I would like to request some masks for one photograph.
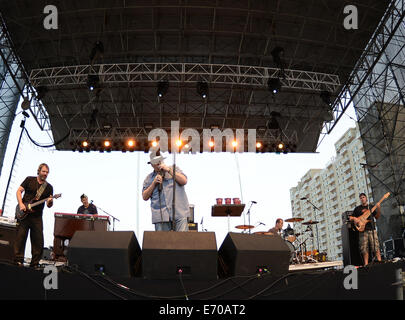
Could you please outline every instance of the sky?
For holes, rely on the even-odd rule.
[[[228,232],[243,232],[235,226],[247,224],[255,226],[250,232],[265,231],[273,227],[277,218],[287,219],[292,217],[290,198],[290,189],[296,186],[302,177],[311,168],[323,168],[336,155],[334,144],[347,130],[356,125],[354,108],[350,106],[330,134],[325,137],[315,153],[292,153],[286,154],[264,153],[214,153],[176,154],[176,165],[188,176],[188,182],[185,187],[189,202],[194,205],[194,221],[198,223],[198,231],[215,232],[218,250]],[[53,208],[45,208],[43,213],[45,247],[53,246],[54,213],[75,213],[81,204],[80,197],[84,192],[97,207],[100,215],[113,215],[116,219],[114,226],[114,231],[133,231],[141,248],[144,231],[154,231],[154,226],[151,221],[150,201],[142,200],[142,187],[144,179],[154,169],[148,164],[149,154],[142,152],[110,152],[112,153],[59,151],[52,148],[41,148],[34,145],[24,133],[18,152],[6,198],[3,216],[14,217],[15,208],[17,204],[16,195],[17,188],[27,176],[35,176],[40,163],[46,162],[50,168],[47,181],[53,185],[54,193],[62,193],[62,197],[54,201]],[[3,202],[14,156],[21,131],[20,124],[23,118],[19,105],[10,136],[5,159],[0,178],[0,201]],[[245,205],[244,213],[239,217],[211,217],[211,208],[216,202],[216,198],[240,198]],[[48,145],[52,143],[48,134],[41,131],[32,116],[26,120],[26,127],[31,137],[41,145]],[[166,153],[165,164],[173,165],[173,155]],[[31,257],[31,245],[28,237],[25,255]],[[251,206],[251,201],[258,202]],[[109,230],[113,230],[112,223]]]

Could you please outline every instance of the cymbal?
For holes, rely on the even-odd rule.
[[[310,220],[306,222],[301,223],[304,225],[310,225],[320,223],[318,221],[314,221]]]
[[[295,217],[296,218],[291,218],[284,220],[287,222],[299,222],[304,220],[303,218]]]
[[[238,229],[243,229],[243,230],[247,229],[251,229],[255,227],[251,225],[237,225],[239,226],[234,227]]]
[[[269,232],[259,231],[261,232],[254,232],[254,234],[269,235],[275,235],[273,233]]]

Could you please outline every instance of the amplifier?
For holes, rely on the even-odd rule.
[[[17,230],[16,224],[12,224],[0,223],[0,260],[4,261],[13,262],[14,260],[14,245],[15,239],[16,241]]]
[[[404,242],[405,240],[402,238],[398,238],[396,239],[391,239],[384,241],[383,245],[384,255],[385,259],[389,260],[398,257],[405,257],[405,246]]]

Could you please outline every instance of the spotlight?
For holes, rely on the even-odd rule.
[[[205,82],[198,82],[197,85],[197,93],[204,99],[206,99],[208,96],[208,84]]]
[[[110,141],[109,140],[105,140],[103,144],[105,148],[111,148],[111,144],[112,145]]]
[[[161,81],[158,83],[157,90],[157,94],[159,98],[163,97],[167,92],[169,86],[169,82],[165,81]]]
[[[43,86],[40,86],[36,89],[37,93],[37,98],[38,100],[42,100],[45,96],[48,91],[47,87]]]
[[[270,114],[270,118],[267,125],[268,129],[273,130],[280,130],[280,126],[277,120],[278,117],[281,117],[281,114],[277,112],[273,111]]]
[[[22,112],[22,113],[25,118],[29,118],[31,116],[25,111]]]
[[[89,74],[88,77],[87,84],[90,91],[93,91],[99,83],[99,76],[96,74]]]
[[[93,63],[95,58],[101,55],[103,55],[104,51],[104,46],[102,42],[101,41],[97,41],[94,45],[91,52],[89,57],[91,62]]]
[[[323,102],[330,106],[331,104],[331,96],[330,92],[326,91],[322,91],[320,94],[320,96]]]
[[[151,145],[153,146],[151,147],[157,147],[158,146],[158,142],[156,141],[152,141]]]
[[[179,139],[177,141],[176,139],[176,144],[179,148],[182,144],[182,141]]]
[[[261,149],[263,145],[262,144],[261,142],[257,142],[256,144],[256,148],[259,149]]]
[[[271,54],[273,58],[274,63],[279,67],[282,65],[282,58],[284,54],[284,49],[281,47],[275,47],[271,52]]]
[[[268,87],[268,90],[274,94],[278,93],[281,89],[281,83],[279,78],[269,78],[267,83]]]
[[[209,143],[208,143],[211,148],[214,147],[214,141],[210,140]]]
[[[235,147],[238,145],[237,141],[235,140],[232,141],[232,146]]]
[[[86,140],[84,141],[83,141],[81,145],[82,145],[83,148],[87,148],[89,145],[89,144]]]
[[[126,147],[133,148],[135,147],[135,140],[131,139],[129,139],[126,144],[128,146]]]

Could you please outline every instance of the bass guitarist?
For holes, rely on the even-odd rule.
[[[378,261],[381,261],[381,257],[378,236],[376,231],[374,218],[377,219],[381,216],[381,210],[380,203],[377,203],[376,210],[369,215],[367,222],[365,226],[364,231],[359,231],[359,250],[362,255],[364,264],[365,267],[368,263],[369,257],[369,250],[374,254]],[[354,224],[359,224],[359,217],[361,216],[370,209],[367,197],[365,193],[360,193],[359,197],[361,204],[354,209],[352,216],[350,216],[349,220],[354,222]]]
[[[36,268],[39,267],[39,262],[42,256],[44,243],[42,214],[44,207],[44,203],[32,208],[28,213],[26,217],[18,222],[16,241],[14,246],[15,258],[15,263],[21,266],[23,265],[25,249],[28,233],[30,230],[31,249],[32,257],[30,267]],[[46,202],[48,208],[52,207],[53,203],[53,186],[46,181],[49,171],[49,166],[43,162],[38,168],[36,177],[30,176],[25,179],[19,187],[16,194],[19,208],[22,211],[27,212],[29,203],[48,198]],[[25,196],[21,196],[23,192]]]

